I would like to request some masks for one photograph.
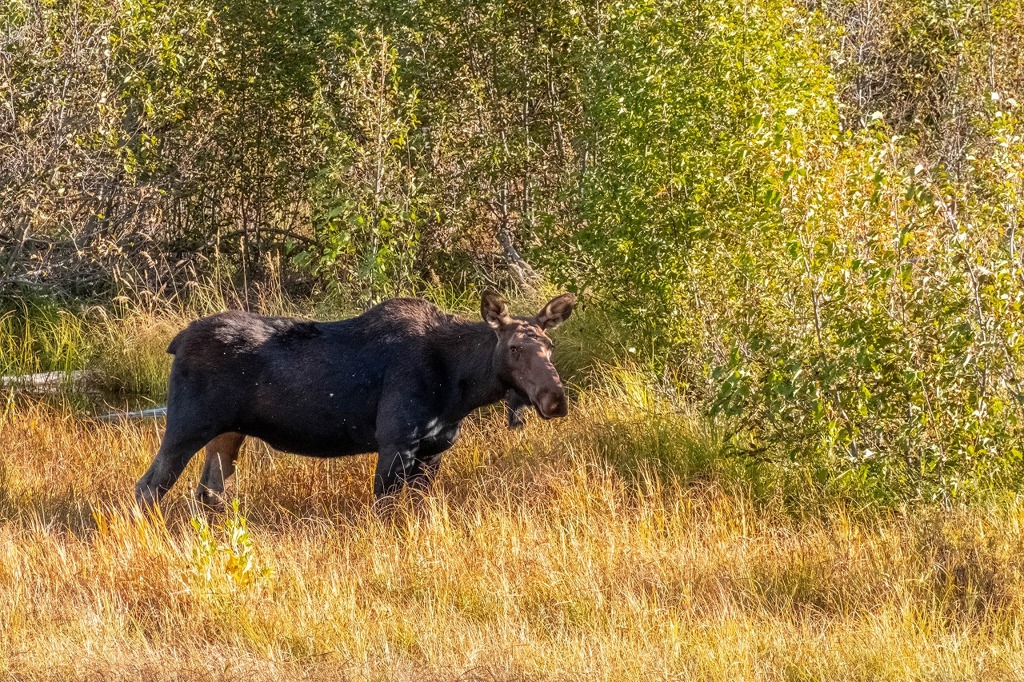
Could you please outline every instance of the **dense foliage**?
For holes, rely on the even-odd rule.
[[[49,285],[93,294],[138,286],[165,291],[217,269],[238,278],[243,288],[279,270],[290,287],[339,290],[363,302],[435,283],[460,288],[484,280],[531,286],[541,277],[577,289],[627,331],[639,355],[677,379],[686,396],[732,424],[747,456],[793,456],[820,462],[823,476],[840,476],[904,496],[950,496],[983,484],[1017,484],[1022,475],[1022,291],[1024,267],[1016,237],[1024,195],[1024,4],[1016,0],[826,0],[819,4],[782,0],[645,0],[475,3],[462,0],[370,2],[215,0],[11,0],[0,9],[0,288]]]

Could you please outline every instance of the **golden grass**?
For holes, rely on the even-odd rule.
[[[158,444],[160,425],[152,423],[93,424],[62,408],[11,402],[0,417],[0,677],[19,679],[383,679],[1018,680],[1024,670],[1024,567],[1024,504],[886,512],[851,512],[836,504],[811,514],[788,513],[769,496],[748,495],[723,458],[715,431],[700,420],[626,398],[627,393],[581,396],[569,418],[548,424],[533,419],[523,434],[504,431],[499,414],[489,413],[467,424],[462,441],[447,455],[437,487],[425,499],[404,499],[396,518],[387,523],[370,512],[371,457],[320,461],[270,453],[260,445],[246,444],[236,487],[238,508],[206,523],[189,501],[198,473],[198,457],[164,504],[164,520],[144,519],[128,506],[132,488]]]

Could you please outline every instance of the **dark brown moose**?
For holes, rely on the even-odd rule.
[[[246,435],[258,438],[281,450],[309,456],[330,457],[379,452],[373,486],[377,499],[397,492],[405,484],[424,489],[438,470],[442,453],[457,440],[462,419],[475,409],[507,398],[511,425],[521,425],[521,408],[528,403],[546,420],[567,415],[567,397],[550,357],[552,344],[545,332],[564,322],[572,313],[576,297],[568,293],[553,299],[533,318],[512,317],[502,296],[488,290],[481,298],[482,323],[445,313],[425,300],[406,298],[387,300],[356,318],[322,323],[230,311],[195,321],[173,339],[167,350],[173,354],[165,435],[153,463],[135,487],[138,504],[153,505],[172,487],[193,455],[206,444],[206,459],[196,497],[207,506],[221,506],[225,480],[233,476],[238,451]]]

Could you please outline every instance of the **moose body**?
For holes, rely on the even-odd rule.
[[[550,359],[551,343],[545,333],[570,316],[575,298],[568,294],[552,300],[534,318],[512,318],[502,297],[487,291],[482,300],[482,323],[447,314],[421,299],[391,299],[349,320],[321,323],[232,311],[197,320],[176,336],[167,351],[175,356],[171,369],[166,430],[155,460],[136,486],[136,499],[143,505],[155,503],[173,485],[193,455],[206,444],[206,461],[196,497],[206,504],[218,507],[226,479],[233,474],[238,451],[246,435],[259,438],[277,449],[303,455],[330,457],[379,452],[373,491],[378,498],[392,494],[406,484],[425,488],[439,467],[441,454],[456,442],[461,421],[473,410],[509,396],[510,409],[520,415],[524,404],[531,404],[544,419],[566,415],[566,395]]]

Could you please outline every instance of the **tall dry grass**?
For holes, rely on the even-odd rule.
[[[252,442],[245,447],[235,490],[238,506],[222,516],[205,519],[189,501],[198,473],[198,457],[163,506],[163,519],[143,518],[128,505],[133,483],[158,447],[159,423],[94,424],[66,407],[10,400],[0,419],[0,676],[15,679],[385,679],[1012,680],[1024,672],[1024,537],[1024,503],[1012,501],[952,509],[925,506],[879,512],[821,499],[803,507],[787,502],[794,491],[757,477],[725,449],[715,426],[663,404],[624,372],[576,398],[569,418],[549,423],[534,419],[523,433],[507,432],[497,411],[474,418],[445,460],[437,486],[423,499],[404,498],[394,519],[384,521],[370,510],[371,457],[324,461],[274,454]]]

